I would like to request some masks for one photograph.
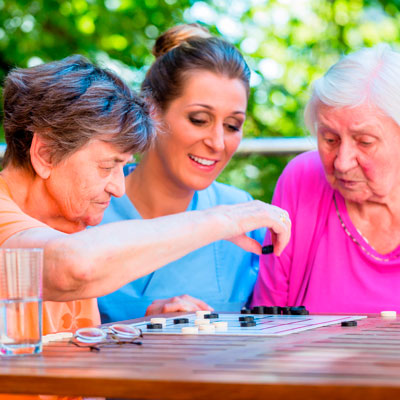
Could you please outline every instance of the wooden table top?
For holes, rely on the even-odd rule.
[[[67,342],[53,342],[45,346],[42,355],[14,358],[4,357],[0,359],[0,391],[4,393],[20,393],[95,396],[141,399],[268,399],[345,399],[383,399],[400,397],[400,319],[386,319],[370,315],[368,319],[360,320],[357,327],[331,326],[281,337],[247,337],[200,335],[144,335],[142,346],[127,345],[102,348],[100,352],[92,352],[85,348],[78,348]]]

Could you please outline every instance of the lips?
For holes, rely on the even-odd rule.
[[[110,200],[106,200],[108,201],[100,202],[96,202],[99,206],[106,207],[108,207],[110,203]]]
[[[342,186],[350,188],[351,187],[353,187],[360,183],[360,181],[352,180],[343,179],[339,178],[336,178]]]
[[[200,157],[190,154],[188,155],[191,160],[202,166],[207,167],[211,167],[215,165],[218,161]]]

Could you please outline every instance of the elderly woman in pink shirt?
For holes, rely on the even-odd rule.
[[[345,312],[372,313],[387,309],[400,311],[400,60],[400,54],[383,44],[363,50],[345,57],[329,69],[325,75],[314,83],[312,96],[305,110],[305,119],[308,129],[318,137],[318,152],[309,152],[296,157],[286,168],[278,182],[272,203],[288,210],[292,221],[292,236],[289,244],[281,256],[268,255],[262,256],[259,276],[253,296],[253,305],[305,306],[312,312]],[[270,244],[271,239],[267,236],[264,244]]]

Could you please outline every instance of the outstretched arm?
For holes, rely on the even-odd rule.
[[[45,256],[44,271],[44,300],[66,301],[101,296],[116,290],[123,285],[142,276],[146,275],[166,264],[179,258],[194,250],[217,240],[228,239],[247,250],[261,254],[261,244],[245,236],[246,232],[262,227],[267,227],[274,233],[276,254],[280,254],[290,239],[290,222],[287,216],[285,222],[282,217],[283,209],[258,201],[252,201],[246,203],[219,206],[207,210],[187,212],[153,219],[141,220],[129,220],[109,224],[72,234],[65,234],[49,228],[28,229],[11,237],[4,243],[2,247],[43,247]]]

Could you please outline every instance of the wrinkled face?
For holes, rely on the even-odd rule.
[[[196,71],[189,75],[185,82],[182,95],[171,102],[167,109],[161,116],[164,129],[159,135],[153,150],[168,180],[177,186],[186,190],[200,190],[209,186],[216,178],[226,165],[236,150],[240,142],[247,104],[247,96],[244,84],[239,79],[231,79],[205,71]]]
[[[122,196],[125,190],[123,170],[123,166],[131,159],[131,153],[121,153],[112,145],[101,140],[93,139],[81,149],[75,152],[60,163],[53,167],[49,178],[46,184],[49,193],[57,205],[61,217],[71,222],[77,222],[84,226],[95,225],[101,221],[104,212],[110,201],[112,195],[118,197]]]
[[[400,144],[400,127],[390,118],[374,105],[366,104],[355,107],[336,108],[327,106],[320,102],[316,106],[316,112],[318,143],[318,148],[328,181],[334,189],[338,190],[346,200],[362,203],[366,201],[383,202],[396,195],[400,182],[400,158],[399,154]]]

